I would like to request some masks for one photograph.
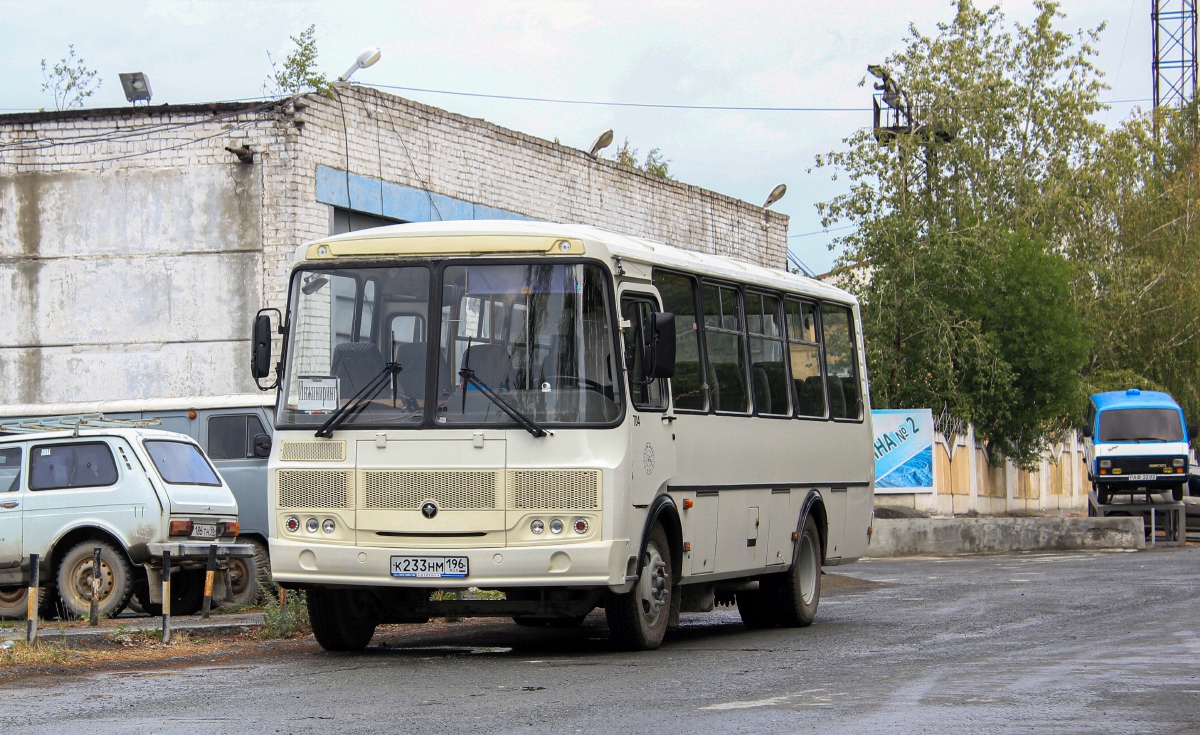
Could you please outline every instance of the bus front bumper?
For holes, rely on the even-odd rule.
[[[509,587],[626,587],[627,561],[638,553],[628,540],[600,541],[574,544],[456,549],[400,548],[314,544],[271,537],[269,541],[272,572],[275,581],[289,585],[352,586],[385,586],[448,589],[475,587],[485,589]],[[398,577],[391,574],[392,557],[468,557],[467,577]]]

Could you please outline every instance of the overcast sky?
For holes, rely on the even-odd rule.
[[[858,87],[867,66],[901,47],[910,22],[926,34],[953,15],[950,1],[825,0],[692,2],[503,0],[415,2],[288,2],[191,0],[71,2],[0,0],[0,110],[52,108],[53,100],[41,92],[40,59],[54,61],[66,55],[69,43],[104,82],[88,106],[125,106],[117,73],[143,70],[151,79],[155,104],[200,102],[257,97],[270,70],[267,52],[281,60],[292,49],[288,37],[316,24],[320,67],[331,79],[343,71],[364,45],[382,48],[382,61],[354,76],[361,83],[492,94],[608,101],[706,105],[870,108],[870,89]],[[829,269],[835,256],[826,245],[837,233],[802,236],[821,229],[814,205],[842,189],[825,171],[805,173],[817,153],[838,149],[853,130],[870,124],[870,112],[731,112],[632,109],[494,100],[412,92],[396,92],[422,102],[586,149],[600,130],[610,127],[642,152],[660,147],[677,179],[760,204],[777,183],[787,183],[788,195],[773,207],[790,215],[791,250],[818,273]],[[1064,0],[1065,29],[1107,26],[1101,38],[1099,63],[1112,87],[1108,100],[1143,100],[1151,96],[1150,0]],[[1002,1],[1008,20],[1028,21],[1035,13],[1031,0]],[[1139,102],[1114,104],[1103,120],[1114,126]]]

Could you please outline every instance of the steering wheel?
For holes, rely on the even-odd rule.
[[[577,376],[552,374],[553,375],[544,376],[542,381],[556,386],[561,381],[573,381],[575,385],[606,395],[606,388],[600,383],[594,380]]]

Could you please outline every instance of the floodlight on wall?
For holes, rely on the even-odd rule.
[[[613,142],[614,136],[613,130],[609,129],[601,133],[594,142],[590,150],[588,155],[592,157],[596,157],[600,150],[608,146]]]
[[[143,72],[134,72],[132,73],[120,73],[119,76],[127,101],[135,103],[140,100],[144,101],[148,104],[152,96],[152,92],[148,78]]]
[[[779,184],[772,190],[762,208],[768,208],[785,196],[787,189],[786,184]]]
[[[348,81],[354,73],[360,69],[369,67],[375,64],[381,57],[381,52],[379,48],[375,46],[370,46],[362,49],[353,63],[337,80],[343,82]]]

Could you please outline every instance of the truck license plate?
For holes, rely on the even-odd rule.
[[[1130,481],[1152,481],[1156,479],[1156,474],[1132,474],[1127,476]]]
[[[197,523],[193,525],[192,538],[213,539],[217,538],[217,524],[203,524]]]
[[[390,560],[391,564],[391,576],[399,577],[464,578],[468,576],[468,557],[462,556],[432,557],[398,556],[392,556]]]

